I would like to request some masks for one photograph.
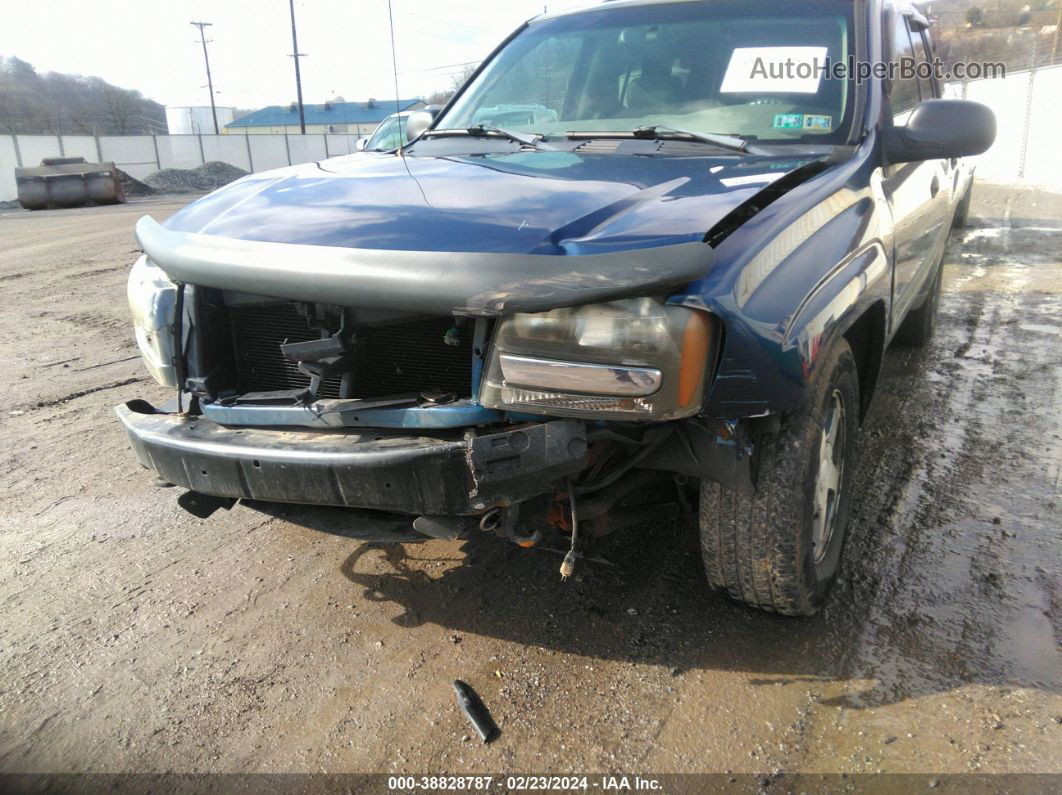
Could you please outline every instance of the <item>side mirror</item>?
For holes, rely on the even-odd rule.
[[[357,152],[365,151],[369,140],[366,136],[362,138],[360,138],[356,141],[355,148]]]
[[[891,164],[937,159],[948,159],[982,154],[993,145],[996,135],[996,120],[992,109],[979,103],[963,100],[934,99],[921,102],[915,106],[905,126],[887,128],[883,133],[883,143],[886,160]]]
[[[416,111],[409,114],[406,124],[406,137],[407,141],[411,142],[422,134],[433,122],[439,112],[438,108],[429,107],[425,109]]]

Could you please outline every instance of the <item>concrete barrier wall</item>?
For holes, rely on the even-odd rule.
[[[205,135],[201,138],[203,147],[204,157],[207,162],[220,161],[234,165],[246,171],[253,171],[249,156],[249,149],[245,140],[246,136],[218,135]]]
[[[7,201],[17,198],[17,191],[13,170],[16,164],[15,143],[12,136],[0,136],[0,201]]]
[[[140,180],[164,168],[190,169],[211,161],[222,161],[251,172],[256,172],[348,154],[355,151],[358,136],[352,135],[249,135],[88,136],[0,135],[0,201],[11,201],[18,197],[13,171],[16,167],[38,165],[44,157],[80,156],[91,162],[114,161],[119,168]]]
[[[246,137],[249,144],[255,172],[263,171],[285,166],[292,162],[289,158],[287,143],[287,136],[281,135],[250,135]]]
[[[142,179],[149,174],[159,170],[155,144],[151,136],[100,136],[99,141],[99,149],[102,161],[112,161],[136,179]],[[201,161],[192,162],[186,167],[194,167],[200,165]]]
[[[288,136],[288,147],[292,162],[306,162],[323,160],[326,156],[325,136],[321,135],[307,136],[299,135],[295,136]]]
[[[360,136],[356,135],[336,134],[328,134],[325,137],[329,157],[339,154],[354,152],[356,147],[356,143]]]
[[[205,160],[199,136],[195,135],[176,135],[158,138],[158,160],[154,170],[169,169],[190,169],[201,165]]]
[[[63,144],[63,149],[65,156],[75,157],[78,156],[83,157],[90,162],[97,162],[100,158],[97,148],[96,140],[93,136],[83,135],[81,136],[64,136],[62,140]]]
[[[18,148],[25,165],[38,165],[43,157],[59,156],[60,152],[56,136],[27,135],[18,137]]]

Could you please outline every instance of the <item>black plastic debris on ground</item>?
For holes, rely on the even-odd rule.
[[[455,680],[453,684],[458,705],[466,717],[470,721],[484,743],[490,743],[500,735],[500,730],[494,721],[489,711],[476,692],[466,683],[460,680]]]

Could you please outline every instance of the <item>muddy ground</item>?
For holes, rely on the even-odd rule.
[[[111,407],[130,398],[164,399],[139,362],[126,312],[124,277],[137,252],[131,228],[141,214],[166,218],[180,203],[145,200],[117,207],[0,215],[0,606],[0,771],[30,771],[717,772],[1062,772],[1060,477],[1062,470],[1062,195],[980,185],[971,229],[956,235],[948,252],[939,332],[929,349],[890,351],[879,395],[863,432],[857,496],[842,580],[827,608],[811,620],[780,619],[744,608],[706,590],[691,525],[649,527],[599,543],[593,553],[613,564],[585,564],[567,585],[558,580],[559,555],[540,549],[526,552],[490,538],[394,547],[356,540],[365,525],[357,514],[287,508],[275,515],[242,505],[204,521],[191,516],[134,461]],[[455,707],[450,682],[462,677],[480,691],[503,731],[496,743],[482,746]]]

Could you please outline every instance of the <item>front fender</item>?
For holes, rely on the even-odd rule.
[[[889,306],[892,290],[887,241],[891,236],[891,215],[875,183],[874,170],[864,161],[827,173],[792,191],[720,244],[714,273],[677,301],[706,308],[721,318],[725,333],[719,367],[704,406],[704,415],[736,419],[774,414],[796,408],[804,402],[808,383],[814,378],[821,355],[877,301]]]
[[[891,283],[889,261],[881,242],[875,240],[849,255],[807,299],[801,307],[787,330],[783,344],[784,349],[795,352],[799,360],[803,385],[812,379],[821,354],[828,349],[842,336],[876,303],[887,304],[891,294]]]

